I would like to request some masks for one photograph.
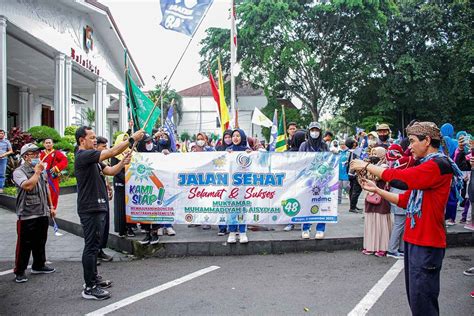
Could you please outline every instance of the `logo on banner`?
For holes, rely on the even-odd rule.
[[[185,217],[185,221],[189,223],[193,222],[193,215],[191,214],[186,214]]]
[[[253,222],[258,222],[259,220],[259,214],[254,214],[253,220],[255,221]]]
[[[297,215],[300,211],[301,207],[299,201],[295,199],[291,198],[290,199],[282,201],[282,204],[284,212],[287,216],[292,217]]]
[[[319,211],[319,206],[317,205],[313,205],[310,210],[312,214],[317,214]]]
[[[84,46],[86,53],[88,53],[93,50],[93,28],[87,25],[84,28]]]
[[[243,222],[244,218],[244,215],[243,214],[239,214],[238,216],[237,214],[237,219],[239,222]]]
[[[239,154],[236,159],[237,164],[243,168],[247,168],[248,167],[252,164],[252,160],[251,160],[250,156],[243,154]]]
[[[225,216],[221,216],[219,222],[224,222],[225,224],[226,220],[226,217]]]

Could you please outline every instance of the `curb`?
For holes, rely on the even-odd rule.
[[[109,232],[108,247],[119,252],[130,254],[138,258],[150,257],[165,258],[171,258],[193,256],[228,256],[282,254],[286,253],[315,252],[323,251],[330,252],[341,250],[361,250],[363,245],[363,237],[327,238],[320,240],[304,240],[300,239],[294,240],[263,240],[251,241],[247,244],[230,244],[220,241],[208,241],[172,242],[168,241],[154,245],[142,245],[138,241],[125,238],[121,238],[115,234]],[[447,241],[448,247],[453,247],[474,246],[474,232],[467,232],[451,232],[447,234]],[[59,218],[56,221],[60,229],[83,238],[82,226],[78,223],[73,222]],[[4,199],[5,196],[0,196],[0,205],[10,211],[15,212],[15,198],[11,197]]]

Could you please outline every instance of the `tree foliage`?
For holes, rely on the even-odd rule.
[[[165,90],[163,98],[163,104],[164,118],[166,119],[167,114],[171,104],[174,99],[174,120],[175,124],[179,124],[181,122],[183,114],[182,105],[182,98],[174,89]],[[154,102],[154,103],[158,102],[160,105],[160,100],[158,100],[161,94],[161,85],[156,85],[154,90],[149,91],[148,93],[150,100]],[[155,125],[156,126],[162,125],[159,118]]]

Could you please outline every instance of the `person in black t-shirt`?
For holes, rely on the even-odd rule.
[[[83,126],[77,129],[75,136],[78,147],[75,156],[75,173],[77,181],[77,208],[83,230],[85,244],[82,259],[85,283],[82,297],[86,299],[104,300],[110,297],[110,293],[102,289],[112,286],[110,280],[104,280],[98,275],[96,263],[106,216],[108,209],[108,196],[105,181],[103,175],[114,176],[131,161],[131,153],[127,154],[121,162],[113,167],[107,166],[101,162],[123,152],[127,149],[129,145],[135,141],[139,141],[143,138],[144,132],[140,130],[133,134],[131,138],[110,149],[99,151],[95,149],[97,142],[95,132],[89,127]]]

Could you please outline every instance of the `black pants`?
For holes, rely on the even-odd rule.
[[[350,179],[350,187],[349,191],[350,205],[350,209],[352,210],[356,209],[358,200],[360,195],[362,191],[362,189],[356,178],[352,179]]]
[[[107,212],[104,221],[104,226],[103,231],[101,235],[101,240],[100,249],[108,248],[107,247],[108,239],[109,235],[110,225],[110,210],[107,210]]]
[[[439,315],[439,311],[438,298],[440,290],[440,273],[445,252],[445,248],[438,248],[418,246],[405,242],[405,247],[404,262],[406,290],[411,311],[414,316],[423,315],[428,315],[432,316]]]
[[[90,212],[79,214],[81,224],[83,228],[84,240],[85,244],[82,257],[82,262],[84,273],[84,279],[87,287],[92,287],[95,283],[97,272],[97,257],[102,239],[102,235],[104,228],[106,212]]]
[[[44,267],[46,259],[45,250],[45,246],[47,239],[47,233],[49,224],[49,220],[47,216],[44,216],[27,220],[17,220],[17,234],[16,255],[14,272],[17,276],[23,274],[27,268],[31,252],[33,256],[33,262],[32,269],[36,270]]]

